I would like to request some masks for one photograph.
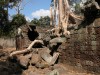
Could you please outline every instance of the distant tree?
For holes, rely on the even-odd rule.
[[[39,22],[40,21],[36,18],[35,18],[30,22],[35,25],[40,25]]]
[[[44,16],[46,17],[41,17],[39,20],[40,25],[50,25],[50,17],[48,16]]]
[[[46,16],[44,17],[45,23],[44,25],[50,25],[50,17],[48,16]]]
[[[37,25],[43,26],[48,25],[50,25],[50,17],[48,16],[42,17],[41,15],[40,19],[34,18],[31,22],[32,24]]]
[[[21,25],[26,24],[27,21],[26,20],[24,15],[20,14],[16,14],[15,16],[14,14],[12,21],[11,20],[12,27],[17,28],[20,26],[23,26]]]

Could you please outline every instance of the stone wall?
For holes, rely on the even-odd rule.
[[[67,42],[62,44],[58,49],[58,50],[60,53],[59,62],[62,63],[68,64],[72,66],[74,66],[78,68],[86,70],[88,73],[88,71],[91,72],[100,74],[100,19],[96,19],[91,25],[84,27],[86,28],[81,28],[78,30],[71,30],[71,35],[70,39],[67,40]]]

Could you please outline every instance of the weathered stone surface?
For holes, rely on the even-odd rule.
[[[34,64],[38,63],[41,59],[40,55],[38,54],[32,54],[32,57],[30,63],[34,65]]]
[[[45,52],[44,52],[40,54],[41,58],[45,60],[47,62],[51,62],[52,57],[49,53]]]
[[[50,39],[50,43],[61,43],[66,42],[66,38],[62,37],[58,37],[56,38],[55,38],[51,40]]]
[[[100,53],[99,55],[100,49],[100,45],[99,47],[100,43],[100,27],[94,27],[90,25],[90,26],[85,27],[87,28],[80,29],[76,31],[74,29],[74,33],[72,35],[71,33],[71,38],[68,40],[67,38],[67,42],[66,42],[62,44],[61,45],[58,49],[59,53],[60,51],[59,62],[62,63],[67,63],[74,66],[74,65],[77,67],[76,70],[78,67],[83,68],[88,72],[91,72],[89,71],[96,73],[100,73],[97,69],[98,68],[100,68],[100,64],[97,63],[99,63],[98,61],[100,60],[99,56],[100,58]]]
[[[91,46],[92,50],[96,50],[95,51],[97,50],[97,46]]]
[[[39,55],[40,54],[44,52],[50,53],[51,51],[49,48],[45,47],[43,48],[39,48],[38,51]]]
[[[66,42],[67,39],[64,37],[57,37],[55,38],[50,40],[49,43],[49,48],[52,50],[57,50],[60,44]]]
[[[43,68],[41,69],[49,67],[50,65],[45,61],[41,61],[35,64],[37,65],[34,65],[38,68]]]
[[[94,21],[93,26],[96,27],[100,27],[100,18],[98,18]]]
[[[56,48],[57,44],[58,43],[51,43],[50,45],[49,43],[49,48],[52,50]]]
[[[44,45],[46,46],[50,43],[48,42],[52,39],[49,37],[47,37],[43,39]]]
[[[91,45],[93,46],[97,46],[97,41],[91,41]]]
[[[58,70],[54,69],[56,70],[54,70],[47,74],[45,75],[60,75]]]
[[[20,65],[25,68],[27,68],[31,57],[33,55],[31,54],[24,56],[18,56],[17,59],[18,60]]]

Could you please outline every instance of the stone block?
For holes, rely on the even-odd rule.
[[[96,33],[94,28],[92,27],[91,31],[90,35],[91,34],[95,35]]]
[[[66,42],[66,38],[62,37],[58,37],[56,38],[55,38],[51,40],[50,39],[50,43],[61,43]]]
[[[33,54],[31,59],[30,63],[34,65],[34,64],[38,63],[41,59],[42,58],[38,55],[40,54]]]
[[[94,27],[100,27],[100,18],[99,18],[95,19],[95,20],[93,24]]]
[[[93,46],[97,46],[97,41],[91,41],[91,45]]]
[[[82,51],[83,51],[87,48],[85,46],[81,46],[80,49]]]
[[[58,70],[54,69],[56,70],[54,70],[47,74],[48,75],[60,75]]]
[[[30,60],[27,56],[20,56],[16,59],[18,59],[19,63],[23,68],[27,68]]]
[[[90,40],[95,41],[96,41],[96,37],[97,39],[96,35],[91,35],[90,38]]]
[[[100,34],[100,27],[96,27],[95,30],[95,32],[96,34]]]
[[[94,62],[93,61],[85,60],[84,63],[84,65],[93,66],[94,64]]]
[[[97,50],[97,46],[91,46],[92,50]]]

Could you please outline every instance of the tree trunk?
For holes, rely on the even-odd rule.
[[[59,24],[61,27],[62,23],[62,15],[63,17],[62,10],[62,0],[59,0],[59,8],[60,20],[60,24]]]
[[[56,0],[54,0],[54,24],[56,27]]]
[[[74,23],[75,24],[76,23],[75,20],[76,19],[82,20],[84,18],[80,18],[82,17],[75,15],[71,10],[70,12],[70,7],[68,1],[69,0],[58,0],[58,3],[57,0],[54,0],[54,25],[56,25],[57,19],[58,21],[58,26],[55,26],[55,33],[57,36],[60,36],[59,30],[60,32],[61,28],[64,32],[63,31],[63,35],[70,34],[70,33],[67,29],[67,28],[69,24],[69,20],[74,19],[72,20],[74,21],[71,21],[72,25]],[[56,20],[57,14],[56,16],[57,13],[56,13],[58,10],[58,20],[57,18]],[[58,4],[58,8],[57,6]],[[71,18],[72,19],[70,19],[70,18]]]
[[[52,10],[52,6],[50,6],[50,26],[54,25],[53,24],[53,17]]]

